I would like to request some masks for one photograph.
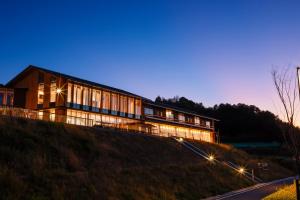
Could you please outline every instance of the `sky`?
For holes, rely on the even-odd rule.
[[[184,96],[197,102],[202,102],[206,107],[221,103],[244,103],[258,106],[261,110],[269,110],[278,115],[278,100],[272,83],[271,70],[275,67],[294,67],[300,64],[300,1],[278,0],[199,0],[165,1],[161,0],[141,1],[116,1],[112,0],[102,1],[85,0],[61,1],[0,0],[0,83],[5,83],[30,64],[46,68],[122,89],[135,93],[154,100],[158,95],[168,98],[176,96]]]

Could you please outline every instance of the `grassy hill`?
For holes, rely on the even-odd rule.
[[[22,119],[16,119],[0,118],[0,199],[108,199],[112,200],[119,199],[131,200],[136,199],[197,199],[222,193],[247,186],[251,183],[236,173],[218,165],[213,165],[193,154],[171,138],[152,137],[136,134],[126,134],[115,131],[39,121],[33,121]],[[243,152],[226,145],[214,145],[198,142],[193,143],[222,159],[230,160],[250,168],[256,168],[258,159]],[[269,180],[289,176],[292,172],[268,160],[270,170],[266,171],[255,169],[256,173],[265,180]]]

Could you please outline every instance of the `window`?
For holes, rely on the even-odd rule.
[[[80,105],[81,103],[81,97],[82,91],[82,87],[77,85],[74,85],[74,97],[73,95],[74,99],[75,100],[73,100],[75,104],[76,104]]]
[[[196,117],[194,118],[195,122],[196,125],[200,125],[200,118],[198,117]]]
[[[173,120],[174,119],[174,115],[172,111],[170,110],[166,110],[166,118],[169,120]]]
[[[108,112],[108,111],[110,108],[110,93],[108,92],[103,91],[102,101],[103,105],[102,108],[104,112]]]
[[[68,91],[67,102],[71,103],[72,101],[72,89],[73,85],[70,83],[68,83],[68,89],[67,93]]]
[[[44,74],[41,72],[39,72],[38,75],[38,83],[43,83],[44,81]]]
[[[125,113],[127,113],[127,97],[125,96],[120,96],[120,114],[121,116],[125,116]]]
[[[83,103],[81,103],[85,106],[89,106],[90,93],[88,88],[83,88]]]
[[[205,125],[206,123],[206,127],[209,127],[210,129],[211,125],[210,121],[206,121]]]
[[[56,78],[54,77],[51,78],[50,87],[50,102],[56,102],[56,92],[57,88],[56,83]]]
[[[6,102],[7,106],[13,106],[13,94],[7,94],[7,98]],[[0,102],[0,104],[1,104],[1,103]]]
[[[52,109],[50,111],[50,121],[55,121],[55,111],[56,110]]]
[[[130,114],[134,114],[134,98],[130,98],[129,96],[128,101],[128,113]]]
[[[136,118],[140,118],[141,112],[141,100],[136,99],[135,102],[135,112]]]
[[[145,115],[153,115],[154,113],[153,109],[151,108],[146,108],[145,106],[144,111]]]
[[[181,122],[185,122],[185,116],[182,114],[178,114],[178,120]]]
[[[101,95],[101,91],[99,90],[95,90],[95,88],[92,92],[92,103],[93,111],[97,111],[98,112],[100,107]]]
[[[4,99],[4,94],[2,93],[0,93],[0,105],[3,105],[4,101],[3,103]]]
[[[38,86],[38,104],[43,104],[44,98],[44,83],[39,83]]]
[[[114,111],[118,111],[118,95],[114,93],[112,93],[111,96],[111,110]]]

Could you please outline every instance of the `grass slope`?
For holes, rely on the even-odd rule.
[[[252,184],[235,173],[220,166],[211,164],[204,160],[197,157],[170,138],[162,138],[133,134],[126,134],[113,131],[38,121],[33,121],[22,119],[13,119],[1,118],[0,123],[0,199],[108,199],[112,200],[119,199],[131,200],[136,199],[197,199],[222,193],[247,186]],[[245,163],[257,163],[256,159],[243,152],[228,146],[218,145],[196,142],[195,144],[209,152],[213,152],[220,158],[227,158],[239,163],[249,166]],[[269,171],[261,173],[261,177],[269,180],[289,176],[291,172],[272,162]]]
[[[264,198],[263,200],[296,200],[296,196],[295,185],[288,185],[290,186],[286,186],[280,189],[276,192]]]

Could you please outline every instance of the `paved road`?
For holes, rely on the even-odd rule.
[[[280,187],[287,184],[292,184],[293,182],[293,178],[295,177],[288,177],[290,178],[282,179],[278,180],[267,183],[263,183],[247,188],[227,193],[223,195],[219,195],[214,197],[207,198],[206,200],[260,200],[270,194],[274,192]]]

